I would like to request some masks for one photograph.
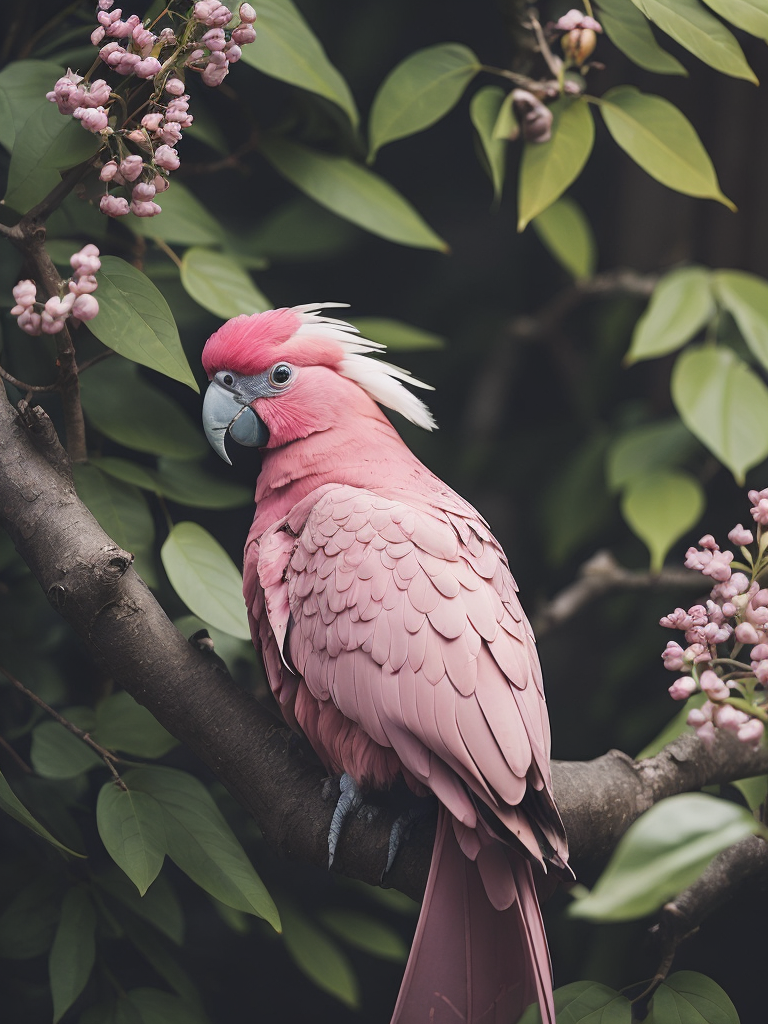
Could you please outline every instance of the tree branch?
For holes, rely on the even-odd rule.
[[[4,395],[0,395],[0,519],[49,599],[119,685],[150,710],[164,726],[196,753],[258,822],[268,843],[282,856],[324,865],[328,861],[326,840],[333,807],[322,798],[323,769],[311,759],[297,755],[289,742],[290,734],[280,721],[175,629],[131,565],[131,557],[111,541],[78,498],[69,479],[61,473],[61,460],[56,448],[38,443]],[[615,750],[592,762],[553,763],[554,790],[569,834],[576,869],[606,857],[632,821],[655,802],[676,793],[768,772],[768,750],[754,751],[728,735],[721,735],[710,750],[691,735],[678,739],[655,758],[637,763]],[[337,871],[376,885],[384,865],[393,813],[385,811],[371,824],[353,821],[345,832],[337,856]],[[434,832],[434,822],[417,826],[388,879],[392,885],[417,898],[424,890]],[[38,433],[47,433],[44,418]]]

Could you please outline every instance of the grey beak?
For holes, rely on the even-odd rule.
[[[264,447],[269,439],[269,433],[265,424],[249,406],[243,404],[234,393],[220,386],[217,382],[213,380],[206,391],[203,405],[202,420],[205,434],[214,451],[226,462],[231,465],[225,446],[225,437],[227,430],[237,443],[250,447]]]

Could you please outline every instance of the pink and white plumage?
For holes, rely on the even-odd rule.
[[[259,425],[263,459],[256,490],[257,511],[244,552],[244,590],[254,641],[263,654],[269,683],[289,724],[302,731],[331,774],[347,773],[363,788],[387,789],[401,776],[416,794],[434,793],[440,802],[438,829],[424,904],[393,1020],[399,1024],[509,1023],[537,999],[546,1024],[554,1024],[549,958],[534,885],[534,864],[566,872],[567,846],[551,793],[548,720],[536,647],[503,552],[479,513],[416,460],[376,403],[386,404],[428,429],[434,424],[424,404],[402,385],[408,374],[369,355],[380,347],[357,337],[348,324],[320,316],[317,304],[233,319],[208,340],[202,359],[209,376],[236,394],[231,433],[246,404]]]

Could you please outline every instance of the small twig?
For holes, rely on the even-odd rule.
[[[539,610],[534,622],[535,633],[539,638],[549,630],[560,625],[575,615],[586,605],[613,589],[644,589],[674,587],[701,588],[701,575],[689,570],[666,568],[658,573],[630,570],[619,564],[610,552],[603,550],[595,554],[580,567],[578,579],[559,593]]]
[[[166,242],[159,238],[153,237],[154,244],[166,254],[180,270],[182,266],[182,261]]]
[[[81,374],[94,365],[116,354],[113,350],[109,349],[102,352],[78,366],[78,372]]]
[[[4,738],[0,735],[0,745],[23,771],[28,774],[32,774],[32,769]]]
[[[28,395],[34,392],[54,392],[59,390],[59,384],[55,383],[50,385],[41,386],[31,385],[19,380],[12,375],[0,365],[0,377],[1,377]]]
[[[102,759],[120,788],[125,790],[126,787],[115,767],[115,763],[119,760],[114,754],[94,741],[89,734],[61,715],[51,707],[35,693],[27,688],[6,669],[0,665],[0,671],[16,689],[51,716],[66,729],[94,750]]]

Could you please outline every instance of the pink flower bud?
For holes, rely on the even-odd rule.
[[[751,531],[743,527],[741,523],[739,523],[728,533],[728,537],[731,542],[738,546],[745,546],[753,543],[753,535]]]
[[[760,636],[752,625],[748,622],[743,622],[735,627],[735,637],[740,643],[749,644],[755,644],[762,640]]]
[[[200,39],[200,43],[212,51],[223,51],[227,41],[224,32],[222,28],[214,28],[205,33]]]
[[[50,335],[58,333],[63,329],[65,322],[65,318],[54,318],[44,312],[41,316],[41,322],[40,324],[42,333]]]
[[[768,525],[768,489],[764,489],[759,491],[751,489],[748,493],[749,500],[754,504],[750,511],[753,518],[759,525]]]
[[[156,58],[151,56],[142,60],[135,66],[134,71],[137,77],[144,79],[149,79],[155,77],[160,71],[162,67],[161,62]]]
[[[178,97],[185,93],[185,86],[183,81],[177,77],[173,77],[168,79],[165,85],[165,89],[170,95]]]
[[[97,14],[97,22],[103,27],[108,28],[120,20],[122,12],[120,8],[113,12],[107,12],[101,9]]]
[[[156,165],[162,169],[171,171],[177,169],[180,164],[178,153],[168,145],[161,145],[156,149],[154,161]]]
[[[722,705],[713,712],[713,722],[718,727],[734,734],[738,732],[739,728],[748,722],[749,716],[743,712],[729,705]]]
[[[70,259],[70,264],[78,276],[85,275],[93,275],[100,269],[101,265],[99,248],[92,244],[87,244],[78,252],[72,255]]]
[[[125,198],[111,195],[104,195],[99,202],[101,212],[109,216],[116,217],[125,215],[130,212],[129,204]]]
[[[700,687],[708,696],[710,700],[722,701],[731,695],[728,687],[716,673],[712,670],[705,670],[700,677]]]
[[[254,9],[249,3],[242,3],[238,12],[241,22],[251,24],[255,22],[257,17],[256,11]]]
[[[524,140],[531,143],[542,143],[548,141],[551,136],[551,129],[553,117],[551,110],[537,97],[529,91],[516,88],[513,92],[513,107],[520,123]],[[231,38],[235,38],[234,32]]]
[[[763,722],[756,718],[751,718],[747,723],[743,725],[738,729],[737,736],[740,741],[756,747],[760,745],[764,732],[764,726]]]
[[[194,18],[204,24],[210,27],[223,27],[228,24],[232,17],[231,11],[217,0],[199,0],[194,7]]]
[[[684,652],[681,646],[673,641],[668,642],[664,651],[661,656],[663,660],[665,668],[672,671],[678,671],[683,668],[684,662]]]
[[[108,114],[102,106],[94,108],[78,107],[73,114],[75,118],[81,121],[82,126],[93,133],[98,133],[104,130],[108,125]]]
[[[99,309],[98,301],[91,294],[81,294],[75,300],[72,309],[72,315],[78,319],[84,321],[92,320],[98,313]]]
[[[203,49],[195,49],[190,53],[185,62],[187,65],[193,64],[198,61],[204,56],[205,52]]]
[[[177,40],[172,28],[168,27],[161,30],[161,31],[158,37],[163,46],[176,46]]]
[[[222,54],[213,53],[211,57],[221,56],[224,61],[223,65],[213,63],[209,61],[202,74],[202,79],[203,83],[210,87],[215,87],[221,84],[229,71],[228,64]]]
[[[131,212],[140,217],[151,217],[161,213],[161,208],[156,202],[150,202],[132,201],[130,205]]]
[[[182,132],[180,126],[176,122],[170,121],[165,121],[155,134],[158,139],[166,146],[170,147],[177,143],[182,138]]]
[[[124,179],[129,182],[136,180],[142,172],[143,166],[143,161],[141,156],[137,155],[130,155],[121,162],[119,169]]]
[[[167,190],[170,184],[170,182],[164,176],[157,174],[153,179],[153,183],[157,192],[161,193]]]
[[[257,35],[251,24],[241,24],[234,29],[231,36],[233,42],[240,46],[246,45],[255,41]]]
[[[113,6],[114,0],[98,0],[97,8],[101,11],[107,11]]]
[[[89,107],[100,107],[109,102],[111,92],[110,87],[106,81],[102,79],[98,79],[91,84],[90,88],[83,98],[82,106]]]
[[[69,315],[75,299],[74,295],[68,294],[62,299],[57,296],[52,297],[45,302],[45,313],[53,319],[62,319]]]
[[[18,326],[26,333],[33,336],[39,336],[42,332],[42,324],[41,315],[35,312],[32,308],[27,308],[18,318]]]
[[[132,199],[137,202],[147,202],[152,201],[156,193],[156,188],[153,184],[146,182],[140,182],[132,189]]]
[[[588,28],[596,32],[602,32],[602,28],[598,22],[593,18],[587,15],[583,11],[576,9],[571,9],[556,22],[554,26],[556,30],[568,32],[580,28]]]
[[[225,49],[225,55],[229,63],[234,63],[240,60],[242,55],[241,47],[229,40]]]
[[[768,660],[754,660],[754,652],[752,658],[751,667],[755,676],[760,683],[764,686],[768,683]],[[766,645],[758,645],[763,647]],[[753,648],[753,653],[756,648]]]
[[[694,693],[697,689],[696,683],[691,676],[682,676],[675,681],[668,689],[670,696],[675,700],[685,700]]]
[[[149,131],[155,132],[159,127],[163,120],[163,114],[159,112],[153,112],[144,116],[141,121],[141,125]]]
[[[107,182],[112,180],[118,172],[118,165],[114,160],[110,160],[102,166],[99,176],[101,180]]]
[[[91,33],[90,40],[93,46],[97,46],[102,41],[105,36],[106,32],[105,27],[99,26]]]
[[[13,287],[12,292],[15,299],[18,304],[23,307],[29,307],[36,301],[36,284],[31,280],[26,279],[19,282]]]
[[[768,659],[768,644],[763,643],[753,647],[751,654],[751,659],[754,661],[758,661]]]
[[[710,660],[710,655],[707,647],[701,643],[694,643],[685,649],[684,656],[686,662],[696,664]]]
[[[144,59],[150,55],[157,38],[152,32],[140,25],[133,30],[132,36],[134,43],[139,49],[140,54]]]
[[[84,274],[77,277],[71,280],[68,286],[69,291],[76,296],[83,294],[89,294],[95,291],[99,285],[95,276]]]

